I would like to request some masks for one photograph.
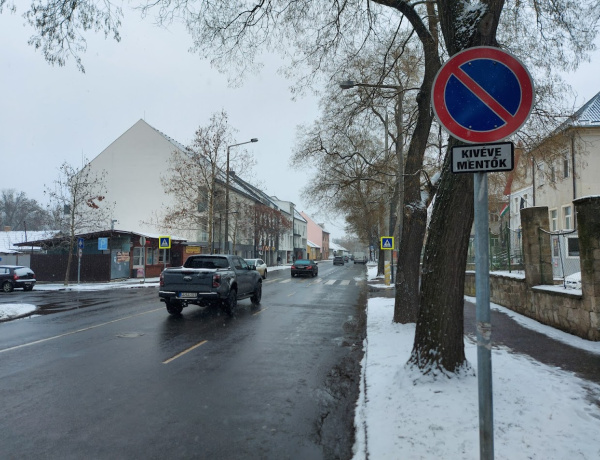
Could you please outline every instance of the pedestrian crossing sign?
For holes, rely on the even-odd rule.
[[[381,249],[386,250],[393,250],[394,248],[394,237],[386,236],[385,237],[381,237]]]
[[[159,249],[170,249],[171,247],[171,237],[169,236],[159,236]]]

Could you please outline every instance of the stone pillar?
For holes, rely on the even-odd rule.
[[[589,340],[600,340],[600,196],[591,196],[574,200],[577,217],[582,287],[582,308],[589,314],[590,324],[588,335]]]
[[[539,285],[553,285],[553,274],[551,258],[551,249],[550,236],[548,232],[549,224],[548,207],[530,207],[521,210],[521,220],[523,243],[523,252],[525,271],[525,280],[528,287]]]

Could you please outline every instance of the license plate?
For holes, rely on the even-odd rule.
[[[197,296],[197,294],[196,293],[188,292],[181,292],[179,295],[180,298],[196,298]]]

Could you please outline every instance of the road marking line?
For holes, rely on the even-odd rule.
[[[93,329],[103,326],[139,316],[149,313],[155,312],[164,309],[162,308],[159,308],[144,312],[118,319],[99,324],[85,328],[73,331],[59,335],[50,337],[32,342],[26,343],[12,347],[0,350],[0,353],[17,349],[41,343],[74,334],[87,331]]]
[[[282,280],[281,283],[287,283],[291,281],[291,279],[284,279],[286,280]]]
[[[267,309],[268,309],[268,307],[266,308],[262,308],[259,310],[253,313],[253,316],[257,315],[261,313]]]
[[[330,280],[325,283],[327,285],[332,285],[338,280]]]
[[[167,364],[180,357],[195,349],[204,344],[208,341],[204,340],[200,342],[177,354],[174,356],[164,361],[163,360],[163,364]]]
[[[294,295],[295,295],[296,291],[295,291],[291,293],[287,296],[290,297]]]
[[[343,285],[348,285],[350,284],[350,280],[342,280],[340,284]]]

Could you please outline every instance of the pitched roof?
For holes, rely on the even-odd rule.
[[[574,113],[570,119],[566,122],[567,126],[580,127],[600,126],[600,92],[582,106],[579,110]]]

